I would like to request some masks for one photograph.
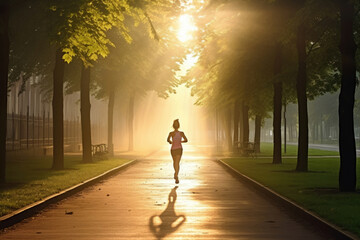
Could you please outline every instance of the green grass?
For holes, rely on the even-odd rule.
[[[122,165],[130,160],[123,159],[112,159],[97,161],[85,164],[81,162],[81,156],[65,156],[65,169],[57,171],[51,169],[52,161],[51,157],[37,157],[15,158],[7,161],[7,183],[4,185],[0,185],[0,217],[20,208],[45,198],[50,195],[75,185],[100,174],[115,167]]]
[[[225,159],[224,161],[245,175],[259,182],[322,217],[346,230],[354,233],[360,237],[360,200],[360,193],[342,193],[338,191],[338,182],[339,158],[335,157],[325,157],[323,158],[309,158],[309,172],[303,173],[295,172],[296,158],[283,158],[283,164],[277,165],[271,164],[271,159],[267,158],[237,158]],[[360,176],[360,163],[358,159],[357,175]],[[358,177],[357,186],[360,186],[360,179]]]
[[[340,154],[336,151],[331,151],[315,149],[309,148],[308,154],[310,155],[308,156],[337,156]],[[273,150],[273,143],[269,143],[265,142],[266,143],[261,143],[260,148],[261,146],[261,153],[259,154],[256,155],[260,157],[263,156],[272,156]],[[282,145],[282,152],[283,156],[296,156],[297,154],[297,145],[287,145],[286,148],[286,153],[284,153],[284,145]]]

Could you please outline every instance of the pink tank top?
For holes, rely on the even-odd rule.
[[[182,139],[181,133],[178,131],[177,133],[176,131],[172,138],[172,145],[171,149],[182,149],[181,139]]]

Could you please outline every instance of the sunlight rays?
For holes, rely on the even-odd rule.
[[[199,55],[197,55],[194,53],[189,53],[191,54],[187,54],[184,60],[181,64],[180,66],[180,70],[175,72],[175,74],[176,78],[180,80],[182,76],[183,77],[186,76],[188,72],[197,62],[199,58]]]
[[[180,41],[184,43],[194,39],[193,33],[199,29],[195,26],[194,20],[192,15],[186,14],[182,14],[178,19],[179,28],[177,33],[177,37]]]

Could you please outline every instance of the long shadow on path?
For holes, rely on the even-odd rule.
[[[168,204],[165,210],[159,215],[154,215],[150,217],[149,222],[149,227],[151,231],[156,237],[158,240],[163,239],[163,238],[171,233],[176,231],[186,220],[185,216],[183,215],[176,215],[175,210],[175,204],[177,197],[176,189],[177,191],[178,186],[176,186],[170,191],[168,198]]]

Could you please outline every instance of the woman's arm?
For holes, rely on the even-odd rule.
[[[184,140],[180,141],[183,143],[187,143],[188,141],[188,140],[184,133],[182,132],[181,131],[182,137]]]
[[[169,144],[172,144],[171,137],[171,131],[168,136],[167,141]]]

